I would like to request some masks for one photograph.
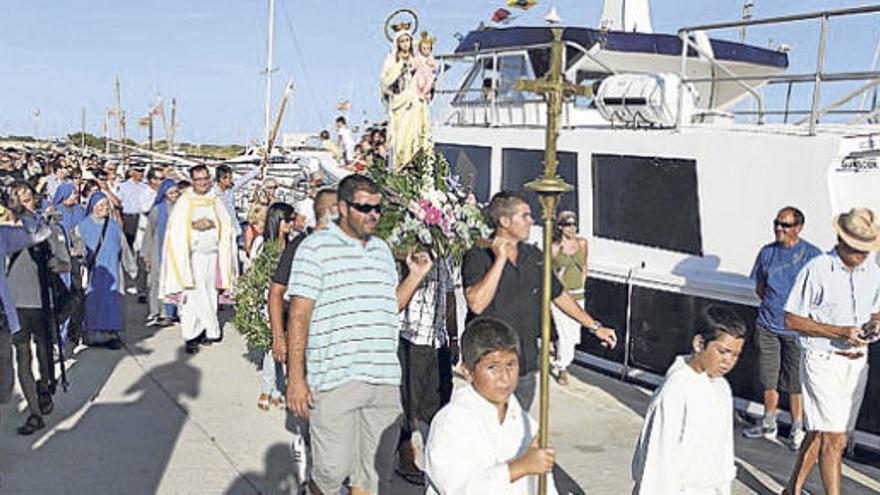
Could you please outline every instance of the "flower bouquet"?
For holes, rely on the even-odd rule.
[[[484,221],[480,206],[472,194],[463,188],[456,177],[452,176],[449,165],[441,153],[419,152],[410,164],[402,170],[394,171],[388,170],[383,160],[376,160],[364,172],[376,182],[383,194],[382,204],[383,214],[376,229],[376,235],[386,240],[396,255],[404,255],[409,252],[427,252],[437,259],[448,259],[456,266],[460,265],[464,255],[477,239],[488,237],[491,232]]]

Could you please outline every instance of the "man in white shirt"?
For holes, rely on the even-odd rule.
[[[868,378],[867,344],[877,341],[876,327],[880,321],[880,267],[875,263],[866,261],[870,252],[880,250],[880,227],[875,223],[873,211],[865,208],[854,208],[847,213],[836,216],[832,223],[838,235],[837,246],[830,252],[813,258],[799,273],[785,305],[785,327],[799,332],[799,343],[802,351],[800,372],[803,390],[804,425],[807,433],[785,493],[799,494],[807,476],[818,459],[825,494],[840,495],[841,458],[847,443],[848,432],[854,430]]]
[[[123,227],[123,231],[127,242],[132,251],[136,253],[137,249],[135,242],[142,211],[143,196],[149,193],[150,189],[143,181],[144,171],[142,164],[134,164],[129,170],[130,177],[118,186],[118,197],[121,204]],[[138,294],[142,302],[146,302],[146,277],[140,274],[144,270],[139,265],[139,275],[133,281],[126,276],[126,284],[127,292],[131,294]]]
[[[347,126],[346,119],[340,115],[335,122],[338,139],[338,145],[343,154],[344,163],[347,164],[354,159],[354,153],[355,143],[351,131]]]
[[[551,473],[555,457],[553,448],[540,449],[537,445],[537,424],[520,405],[513,393],[519,377],[519,340],[516,332],[504,322],[493,318],[483,317],[470,322],[461,339],[461,350],[467,385],[456,390],[450,403],[439,411],[432,422],[426,449],[427,495],[533,495],[538,493],[538,475],[547,474],[547,493],[553,495],[557,493]]]
[[[720,306],[709,306],[704,310],[692,343],[694,352],[688,356],[679,356],[668,370],[664,381],[654,394],[648,407],[643,428],[632,460],[633,494],[642,495],[654,494],[729,495],[735,474],[733,432],[733,405],[730,387],[724,376],[735,366],[742,349],[746,332],[745,322],[734,311]]]

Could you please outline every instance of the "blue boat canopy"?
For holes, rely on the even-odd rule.
[[[602,43],[603,50],[677,56],[681,54],[681,41],[676,35],[653,33],[610,31],[605,32],[589,28],[568,27],[563,30],[562,39],[579,45],[588,50],[596,42]],[[473,54],[479,51],[520,48],[549,43],[553,38],[549,27],[512,27],[510,28],[488,29],[472,31],[463,39],[455,50],[455,54],[460,55]],[[717,60],[747,63],[785,69],[789,64],[787,53],[724,40],[710,39],[714,55]],[[697,57],[695,50],[689,50],[688,57]]]

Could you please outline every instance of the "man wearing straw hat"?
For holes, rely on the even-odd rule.
[[[814,258],[800,271],[785,305],[785,327],[799,332],[799,343],[802,348],[801,373],[803,392],[804,421],[807,434],[785,493],[798,495],[814,463],[818,460],[825,493],[831,495],[840,494],[841,460],[847,441],[847,433],[854,429],[868,378],[867,345],[878,339],[877,330],[880,319],[880,268],[875,262],[866,262],[870,252],[880,250],[880,227],[875,223],[874,212],[865,208],[854,208],[847,213],[836,216],[832,224],[838,235],[837,245],[832,251]]]

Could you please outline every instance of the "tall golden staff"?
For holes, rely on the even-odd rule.
[[[549,358],[550,336],[551,270],[551,252],[552,234],[555,212],[560,195],[573,189],[556,174],[557,166],[556,147],[559,131],[559,120],[563,99],[576,95],[590,96],[590,88],[582,87],[566,82],[562,74],[562,28],[551,28],[553,37],[549,70],[543,78],[531,81],[517,80],[515,87],[517,91],[529,91],[544,96],[547,104],[547,122],[545,138],[545,151],[542,175],[526,185],[527,189],[535,192],[541,205],[544,225],[543,247],[544,253],[544,265],[542,294],[540,395],[539,448],[546,448],[548,441],[549,407]],[[546,474],[539,477],[539,495],[546,495]]]

